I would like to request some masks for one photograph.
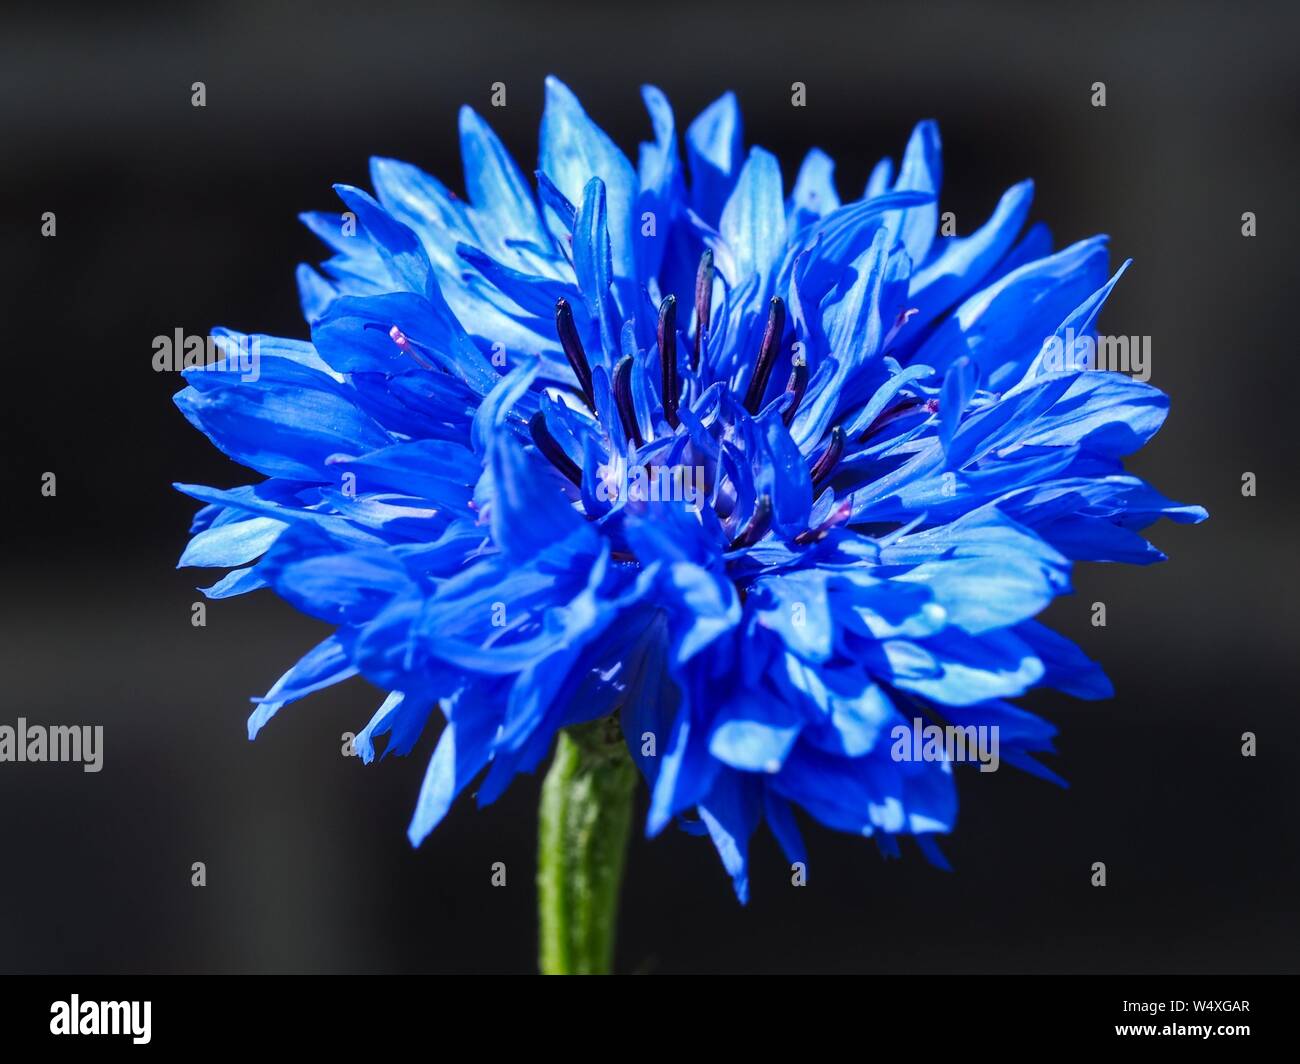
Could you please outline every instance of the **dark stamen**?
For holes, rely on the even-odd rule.
[[[680,395],[678,376],[676,334],[676,296],[668,295],[660,304],[657,334],[661,366],[662,400],[665,417],[671,427],[676,428],[679,424],[677,411]]]
[[[843,452],[845,441],[845,434],[840,426],[836,426],[831,433],[829,441],[812,465],[810,473],[814,489],[828,478],[838,463]]]
[[[594,394],[590,367],[574,321],[572,310],[567,300],[560,298],[556,304],[556,323],[557,333],[566,357],[578,381],[584,399],[590,410],[595,410]]]
[[[921,400],[913,398],[904,400],[883,412],[876,418],[863,434],[861,439],[865,440],[895,421],[911,414],[920,413],[932,414],[938,412],[938,401],[934,399]]]
[[[627,354],[615,367],[613,378],[613,392],[615,401],[625,432],[639,448],[644,442],[637,419],[632,396],[631,375],[633,364],[633,357]]]
[[[752,414],[757,414],[768,384],[770,374],[776,359],[784,329],[785,317],[785,308],[782,300],[775,296],[770,300],[768,316],[759,351],[745,399],[745,407]]]
[[[751,517],[743,529],[730,545],[731,550],[743,549],[753,545],[767,530],[772,514],[772,504],[770,495],[765,494],[757,499]]]
[[[701,257],[697,272],[695,294],[695,304],[697,323],[692,369],[698,370],[702,354],[704,336],[708,330],[710,317],[714,270],[713,254],[711,249],[706,249]]]
[[[786,388],[786,394],[792,395],[792,399],[782,415],[783,423],[787,428],[791,425],[806,391],[809,378],[809,373],[806,361],[801,356],[793,364],[791,376]]]
[[[580,487],[582,479],[581,471],[550,433],[547,427],[544,413],[539,411],[529,420],[529,427],[532,438],[539,451],[570,481]]]

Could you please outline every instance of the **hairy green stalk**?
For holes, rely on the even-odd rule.
[[[630,827],[636,772],[614,717],[562,731],[541,794],[537,882],[539,910],[539,967],[543,974],[608,974],[611,969],[620,889]]]

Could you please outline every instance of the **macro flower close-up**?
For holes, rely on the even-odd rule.
[[[518,775],[550,767],[541,796],[538,880],[543,971],[607,971],[627,832],[685,829],[712,844],[740,902],[764,887],[748,875],[751,839],[765,829],[803,875],[817,863],[802,841],[801,821],[868,838],[884,853],[947,865],[939,840],[958,826],[957,776],[1004,764],[1054,783],[1052,725],[1013,701],[1037,687],[1097,700],[1113,693],[1102,667],[1035,617],[1070,587],[1074,563],[1162,561],[1141,530],[1161,518],[1196,523],[1206,511],[1169,499],[1123,466],[1163,424],[1170,402],[1158,388],[1102,362],[1097,318],[1128,264],[1113,265],[1104,235],[1060,247],[1032,215],[1033,183],[1013,184],[981,222],[957,233],[942,215],[940,129],[923,120],[858,190],[837,185],[833,161],[814,146],[791,175],[765,149],[745,145],[738,99],[728,93],[682,125],[659,89],[642,89],[650,134],[631,158],[592,121],[566,85],[548,78],[536,170],[519,166],[478,113],[460,111],[463,194],[408,163],[373,158],[370,190],[337,185],[338,208],[301,217],[332,252],[322,264],[298,266],[303,339],[215,330],[222,361],[189,370],[176,402],[185,417],[246,472],[239,487],[177,486],[201,504],[181,564],[219,569],[210,600],[266,589],[333,629],[254,701],[248,734],[286,726],[298,700],[359,675],[380,691],[354,737],[362,761],[410,753],[426,732],[438,735],[406,832],[417,847],[458,804],[491,804]],[[978,768],[947,747],[923,757],[921,734],[981,743]],[[649,794],[645,823],[630,823],[638,777]]]

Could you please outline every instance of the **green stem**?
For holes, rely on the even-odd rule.
[[[614,717],[562,731],[541,794],[537,883],[539,908],[539,965],[543,974],[608,974],[611,970],[618,901],[630,826],[636,772]]]

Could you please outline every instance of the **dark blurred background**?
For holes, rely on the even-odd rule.
[[[325,255],[294,217],[303,208],[335,208],[331,182],[365,183],[371,153],[407,158],[460,187],[455,112],[466,101],[484,113],[531,171],[545,74],[559,74],[627,151],[648,135],[637,86],[652,80],[673,99],[680,126],[726,88],[739,92],[749,141],[775,149],[788,173],[814,144],[836,157],[841,193],[855,197],[880,154],[898,156],[915,119],[939,118],[945,149],[942,204],[969,233],[1015,180],[1037,179],[1035,212],[1063,243],[1109,231],[1116,259],[1136,259],[1102,317],[1106,333],[1152,335],[1153,382],[1173,396],[1171,419],[1132,467],[1174,497],[1208,506],[1208,524],[1154,530],[1172,561],[1149,569],[1087,566],[1046,618],[1105,664],[1119,692],[1094,705],[1048,695],[1033,705],[1062,729],[1054,767],[1072,782],[1066,791],[1011,771],[960,775],[961,824],[944,846],[956,871],[934,870],[909,846],[902,861],[882,862],[872,843],[808,825],[811,884],[797,891],[771,837],[757,840],[751,905],[740,908],[708,842],[676,833],[632,843],[617,959],[622,971],[1296,971],[1300,940],[1295,661],[1295,182],[1299,125],[1296,4],[785,4],[662,2],[627,7],[491,1],[401,8],[372,0],[364,5],[227,3],[161,12],[124,5],[10,7],[0,34],[0,296],[5,306],[0,721],[105,725],[105,769],[0,763],[0,971],[530,971],[534,965],[534,832],[538,779],[524,778],[486,811],[465,798],[419,852],[403,835],[434,736],[408,757],[366,767],[340,755],[340,735],[367,722],[381,696],[360,680],[287,709],[253,745],[244,738],[248,703],[322,634],[269,593],[209,605],[207,628],[192,628],[189,610],[209,572],[174,570],[195,505],[168,487],[175,480],[231,486],[249,479],[185,423],[170,402],[179,380],[151,371],[152,337],[217,325],[303,337],[292,270]],[[40,237],[41,212],[57,212],[57,238]],[[58,473],[58,497],[40,497],[42,472]],[[791,82],[807,83],[808,107],[790,107]],[[491,862],[507,863],[508,887],[490,887]],[[1092,862],[1107,862],[1109,886],[1090,887]],[[508,107],[489,108],[494,81],[507,83]],[[1107,603],[1108,627],[1090,627],[1092,602]],[[1258,757],[1242,758],[1240,734],[1257,733]],[[1258,474],[1258,497],[1241,497],[1242,472]],[[207,108],[191,107],[191,82],[206,82]],[[1091,107],[1092,82],[1106,82],[1108,107]],[[206,862],[208,886],[190,886],[193,861]],[[1258,237],[1240,235],[1245,210],[1258,214]]]

